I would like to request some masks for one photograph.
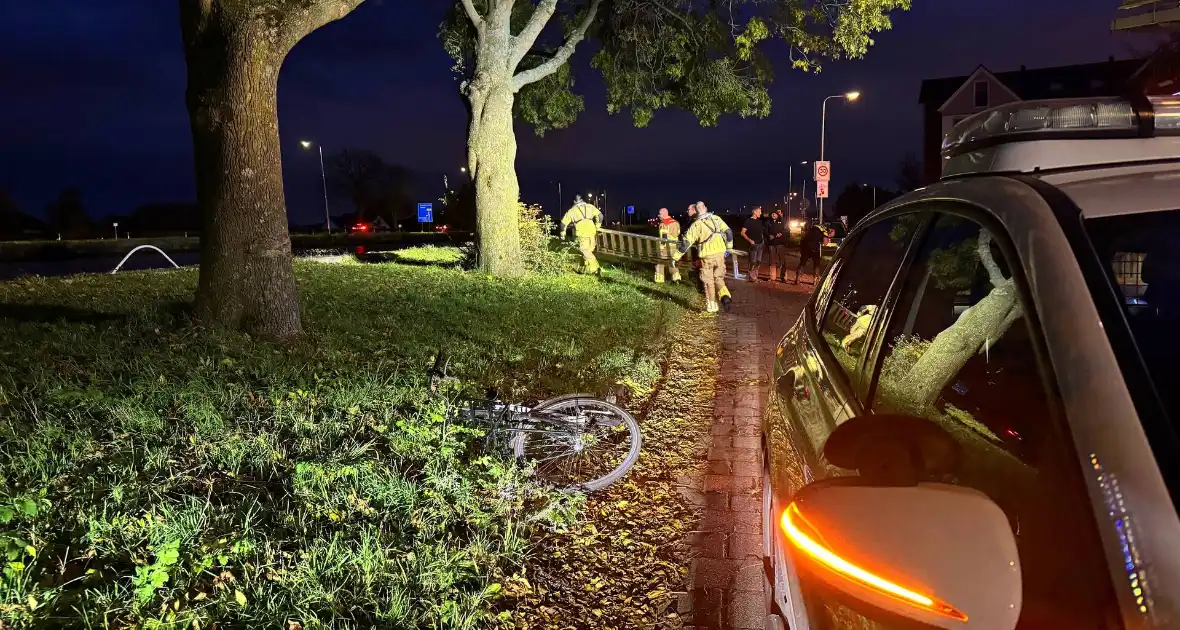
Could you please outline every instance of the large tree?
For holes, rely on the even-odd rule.
[[[896,179],[896,183],[901,193],[907,193],[922,187],[926,184],[922,163],[915,154],[911,152],[907,152],[899,163],[898,172]]]
[[[93,225],[85,211],[80,189],[71,187],[62,190],[55,201],[46,206],[46,217],[52,229],[61,237],[67,239],[85,239],[91,237]]]
[[[328,178],[329,189],[334,195],[346,197],[352,202],[358,219],[382,217],[393,226],[401,220],[410,218],[410,212],[413,208],[412,195],[412,174],[404,167],[388,164],[377,154],[368,150],[349,149],[331,157]]]
[[[293,46],[312,31],[353,11],[363,0],[180,0],[181,29],[188,73],[187,102],[193,139],[198,203],[202,212],[202,248],[197,303],[198,316],[209,325],[243,330],[271,338],[290,339],[302,332],[283,188],[277,116],[277,81],[282,63]]]
[[[570,125],[583,108],[583,100],[572,92],[573,78],[567,63],[583,39],[596,38],[597,50],[591,62],[606,82],[608,112],[629,110],[636,126],[646,126],[658,109],[676,107],[692,112],[703,125],[714,125],[722,115],[767,116],[771,108],[767,87],[772,78],[770,63],[760,45],[777,37],[789,44],[792,67],[816,71],[822,59],[859,58],[873,42],[870,34],[890,28],[889,10],[909,8],[910,0],[733,0],[704,2],[700,0],[458,0],[439,32],[461,78],[460,89],[469,109],[468,166],[475,182],[481,269],[497,275],[514,275],[522,271],[516,215],[519,188],[515,171],[514,116],[532,125],[538,133]]]

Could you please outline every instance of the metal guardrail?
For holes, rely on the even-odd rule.
[[[596,235],[597,244],[596,251],[625,258],[646,262],[671,264],[667,259],[660,258],[661,246],[668,243],[663,238],[606,229],[599,229]],[[729,252],[733,267],[733,277],[740,280],[744,277],[740,272],[738,260],[738,256],[747,256],[746,252],[731,249]]]
[[[180,267],[177,263],[170,258],[167,254],[157,247],[152,245],[140,245],[131,250],[118,264],[110,273],[113,274],[117,273],[129,258],[138,251],[144,249],[150,249],[158,252],[175,268],[179,269]]]

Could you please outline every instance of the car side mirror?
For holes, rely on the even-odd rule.
[[[986,495],[973,489],[938,483],[921,483],[914,485],[867,485],[858,477],[843,477],[813,483],[803,487],[779,517],[779,525],[803,574],[821,582],[868,618],[906,620],[927,627],[953,629],[969,626],[997,630],[1014,630],[1022,608],[1022,579],[1015,538],[1003,511]]]

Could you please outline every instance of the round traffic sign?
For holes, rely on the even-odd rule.
[[[827,178],[829,175],[829,169],[828,165],[824,164],[817,165],[817,173],[818,177],[823,178]]]

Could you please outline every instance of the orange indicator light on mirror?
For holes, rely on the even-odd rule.
[[[963,622],[967,622],[967,615],[949,605],[928,596],[905,587],[875,574],[841,557],[819,541],[821,539],[803,516],[796,503],[791,503],[783,513],[781,520],[781,526],[786,536],[793,546],[806,554],[827,569],[844,577],[903,603]]]

